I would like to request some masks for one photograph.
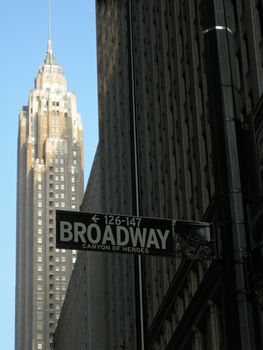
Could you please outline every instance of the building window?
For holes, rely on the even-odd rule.
[[[38,225],[41,226],[42,224],[42,220],[40,219],[38,219]]]

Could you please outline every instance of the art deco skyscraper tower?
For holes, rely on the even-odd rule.
[[[68,92],[66,82],[61,66],[57,64],[52,48],[52,43],[49,38],[47,53],[35,80],[35,88],[29,92],[28,105],[23,107],[19,116],[18,151],[17,208],[17,254],[16,277],[16,350],[47,350],[51,348],[53,334],[63,301],[75,258],[71,251],[57,250],[55,246],[55,209],[62,209],[78,210],[83,194],[83,160],[82,127],[81,118],[77,111],[75,94]]]

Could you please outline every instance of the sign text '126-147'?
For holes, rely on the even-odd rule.
[[[57,211],[56,214],[57,225],[56,223],[57,248],[98,251],[154,255],[173,255],[174,251],[173,236],[173,228],[171,220],[151,218],[117,215],[76,212],[62,211]]]

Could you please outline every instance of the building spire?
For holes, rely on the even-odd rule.
[[[51,0],[48,0],[48,43],[47,52],[44,63],[47,64],[56,64],[55,56],[54,56],[52,47],[51,32]]]
[[[51,40],[51,7],[50,0],[48,0],[48,40]]]
[[[48,53],[50,52],[52,55],[52,49],[51,32],[51,0],[48,0]]]

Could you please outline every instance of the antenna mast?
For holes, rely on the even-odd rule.
[[[48,40],[51,40],[51,0],[48,0]]]

